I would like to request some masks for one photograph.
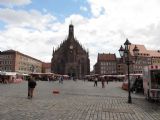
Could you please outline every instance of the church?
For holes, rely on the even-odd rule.
[[[79,78],[79,79],[84,77],[85,75],[90,74],[90,67],[89,52],[83,48],[83,47],[74,36],[74,27],[71,23],[69,26],[69,30],[68,34],[67,39],[62,42],[58,48],[54,50],[54,48],[53,47],[53,52],[51,62],[51,71],[54,73],[64,75],[69,75],[71,77],[75,78]]]

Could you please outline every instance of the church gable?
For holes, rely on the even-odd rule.
[[[72,50],[72,49],[76,51],[77,54],[80,54],[78,53],[83,54],[87,54],[87,52],[82,46],[79,42],[79,41],[74,38],[74,28],[72,24],[69,26],[69,31],[67,39],[63,41],[60,45],[56,51],[55,49],[55,55],[56,53],[61,54],[68,54],[65,52]]]

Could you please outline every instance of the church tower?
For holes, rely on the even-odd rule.
[[[74,38],[74,27],[71,23],[69,26],[69,33],[68,37],[70,38]]]

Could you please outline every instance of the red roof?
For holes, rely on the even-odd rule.
[[[137,48],[139,49],[139,53],[142,54],[149,54],[147,49],[146,49],[144,45],[140,45],[136,44]],[[132,56],[133,54],[133,50],[135,46],[135,44],[131,44],[130,48],[130,52]]]
[[[48,68],[52,67],[51,66],[51,63],[43,63],[43,67]]]
[[[98,54],[98,61],[116,61],[116,57],[115,54],[112,54],[108,53],[110,54],[106,54],[102,53],[104,54]]]
[[[144,55],[150,57],[160,57],[160,51],[152,50],[147,50],[144,45],[137,45],[136,43],[136,45],[139,50],[139,55],[144,56]],[[133,54],[133,50],[135,46],[135,44],[131,44],[130,48],[130,52],[132,56]]]

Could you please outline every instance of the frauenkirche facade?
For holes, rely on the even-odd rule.
[[[90,73],[90,63],[88,50],[87,52],[74,37],[74,27],[71,23],[69,26],[69,33],[67,39],[63,41],[63,42],[60,46],[60,47],[55,50],[53,48],[53,51],[51,63],[51,71],[55,73],[64,75],[68,75],[75,78],[82,78],[86,75]]]

